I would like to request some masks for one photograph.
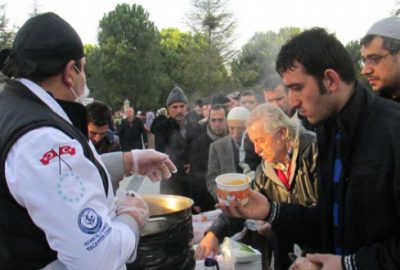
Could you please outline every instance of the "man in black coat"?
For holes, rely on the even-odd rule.
[[[190,156],[190,171],[189,175],[190,181],[190,197],[195,201],[195,205],[198,212],[208,211],[214,209],[215,201],[207,189],[206,178],[210,144],[215,141],[227,135],[227,125],[226,112],[222,104],[216,104],[211,107],[209,114],[209,122],[205,131],[202,132],[193,142],[191,146]]]
[[[172,176],[170,180],[160,185],[160,194],[172,194],[176,195],[189,196],[189,183],[188,179],[189,161],[188,135],[190,131],[185,121],[185,119],[187,112],[187,103],[188,101],[182,89],[178,87],[174,87],[170,92],[166,102],[169,118],[168,118],[158,123],[154,130],[156,150],[167,154],[176,165],[178,171]]]
[[[304,32],[295,37],[282,47],[277,60],[277,71],[281,74],[285,86],[289,88],[289,101],[311,124],[318,125],[318,196],[319,200],[316,208],[308,208],[297,205],[271,203],[264,197],[252,192],[248,203],[245,207],[235,204],[228,208],[221,206],[228,215],[264,219],[271,223],[273,231],[294,239],[298,244],[306,243],[322,254],[307,255],[308,259],[318,264],[324,269],[373,269],[400,269],[400,141],[400,104],[378,97],[356,82],[353,62],[343,45],[332,35],[321,29],[316,28]]]
[[[126,112],[127,114],[127,118],[123,120],[121,124],[118,129],[118,134],[120,138],[120,142],[123,153],[129,151],[133,149],[142,149],[147,147],[147,136],[143,121],[139,118],[134,116],[134,109],[131,107],[129,107]]]

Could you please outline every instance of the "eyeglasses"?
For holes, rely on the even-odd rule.
[[[365,58],[362,57],[359,63],[363,69],[365,66],[374,67],[378,65],[382,59],[390,55],[392,55],[400,50],[400,48],[397,49],[393,50],[392,50],[388,53],[384,55],[371,55]]]

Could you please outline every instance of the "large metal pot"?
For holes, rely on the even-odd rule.
[[[166,269],[183,270],[189,270],[195,268],[194,252],[191,245],[191,241],[193,237],[193,233],[191,213],[192,200],[186,197],[171,195],[144,195],[142,196],[149,206],[150,218],[142,231],[138,249],[137,258],[134,263],[126,265],[128,270],[162,270]]]
[[[191,208],[194,202],[189,198],[181,196],[173,195],[144,195],[142,196],[148,205],[150,216],[149,220],[145,227],[141,232],[141,236],[147,236],[145,235],[155,234],[167,231],[174,227],[178,224],[191,217]]]

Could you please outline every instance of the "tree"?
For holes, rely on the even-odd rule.
[[[300,28],[292,27],[288,27],[284,28],[281,28],[278,33],[272,31],[268,31],[264,33],[255,33],[251,39],[243,46],[237,58],[232,62],[232,75],[235,80],[235,84],[245,88],[253,87],[261,83],[269,75],[275,72],[275,63],[277,55],[281,47],[287,40],[301,32]]]
[[[164,71],[168,77],[170,86],[178,85],[182,87],[187,95],[192,99],[209,96],[214,91],[219,91],[225,88],[226,84],[229,80],[226,68],[223,64],[222,58],[218,56],[213,59],[208,58],[204,56],[204,51],[208,50],[208,45],[206,39],[203,34],[199,33],[195,34],[188,32],[181,32],[175,28],[170,28],[161,30],[161,43]],[[213,61],[212,63],[207,61]]]
[[[366,78],[361,73],[361,67],[360,63],[361,59],[361,46],[359,42],[355,40],[348,43],[347,43],[345,47],[351,56],[353,60],[355,68],[357,80],[364,82],[364,85],[368,87],[370,87],[370,86]]]
[[[398,16],[400,15],[400,1],[397,0],[395,3],[394,7],[391,11],[391,13],[390,11],[391,15]]]
[[[39,5],[38,0],[33,0],[32,12],[29,14],[31,18],[32,17],[36,16],[40,13],[39,9]]]
[[[1,5],[0,6],[0,50],[1,50],[5,48],[10,48],[14,39],[15,35],[15,31],[13,29],[9,29],[8,26],[8,20],[6,16],[5,8],[5,4]]]
[[[88,84],[93,90],[93,94],[96,98],[100,99],[109,104],[114,108],[119,108],[127,97],[136,108],[145,109],[155,108],[160,102],[159,98],[162,92],[170,90],[164,86],[165,78],[161,71],[160,40],[158,31],[154,25],[149,19],[149,14],[139,5],[133,5],[121,4],[116,6],[115,10],[110,12],[104,16],[99,25],[100,30],[98,37],[99,46],[91,49],[88,58]]]
[[[187,16],[187,20],[186,22],[190,28],[195,33],[201,33],[205,35],[209,51],[216,49],[218,54],[222,56],[224,60],[224,63],[229,63],[235,55],[235,50],[231,48],[235,40],[234,34],[237,23],[232,13],[226,9],[227,4],[227,0],[192,0],[193,8],[194,8]]]

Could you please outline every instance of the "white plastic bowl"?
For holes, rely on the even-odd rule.
[[[219,202],[229,205],[230,201],[234,200],[235,198],[239,199],[242,205],[245,205],[248,201],[248,197],[250,190],[250,179],[247,175],[238,173],[228,173],[217,176],[215,180],[217,187],[217,195]],[[234,180],[238,180],[238,182],[243,182],[242,184],[232,183],[237,181]]]

